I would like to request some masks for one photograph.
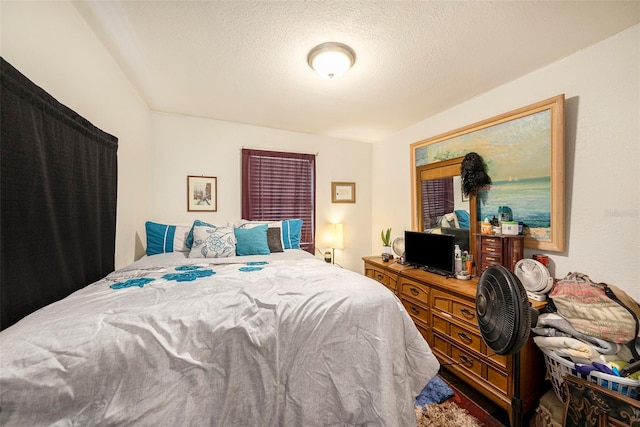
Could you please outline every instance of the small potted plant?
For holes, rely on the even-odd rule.
[[[383,246],[383,253],[392,255],[393,254],[391,246],[391,228],[387,228],[385,231],[384,228],[381,232],[381,238]]]

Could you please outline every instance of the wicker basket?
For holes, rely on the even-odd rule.
[[[640,380],[636,380],[614,376],[600,372],[593,371],[588,375],[578,373],[575,369],[574,363],[559,356],[552,350],[544,348],[540,348],[543,353],[549,376],[554,390],[559,399],[565,403],[565,390],[563,386],[563,376],[568,375],[572,375],[596,384],[613,391],[635,399],[640,399]]]

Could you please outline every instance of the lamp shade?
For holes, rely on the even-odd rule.
[[[331,79],[340,76],[348,71],[352,67],[355,62],[355,52],[348,46],[340,43],[332,42],[328,42],[317,46],[312,49],[308,56],[308,62],[311,68],[321,75]]]
[[[335,249],[343,249],[343,224],[339,223],[333,223],[328,225],[324,234],[324,241],[330,248]]]
[[[344,243],[343,238],[344,240],[343,229],[343,224],[339,223],[337,224],[333,224],[333,237],[332,248],[337,249],[343,249],[344,247]]]

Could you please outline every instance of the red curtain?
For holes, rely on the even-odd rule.
[[[422,181],[422,197],[423,207],[422,205],[423,218],[425,218],[424,229],[436,227],[438,218],[446,214],[453,212],[455,203],[454,198],[453,177]]]
[[[301,248],[313,254],[315,250],[315,155],[283,152],[242,149],[242,218],[249,220],[274,221],[289,219],[302,219],[303,223],[301,239]]]

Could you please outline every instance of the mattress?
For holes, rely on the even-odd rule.
[[[186,425],[231,426],[321,426],[330,425],[415,426],[414,399],[440,366],[398,299],[388,289],[367,277],[326,263],[299,249],[269,255],[194,260],[179,252],[148,256],[56,302],[35,312],[0,333],[0,425]]]

